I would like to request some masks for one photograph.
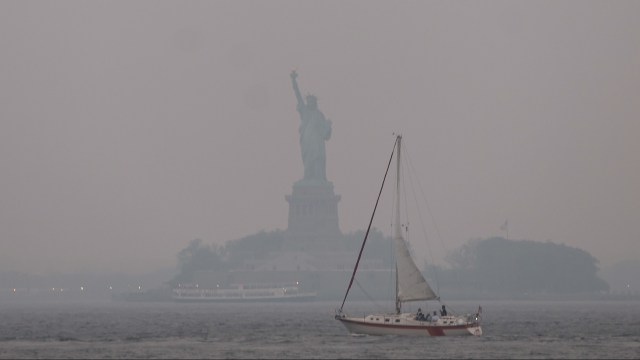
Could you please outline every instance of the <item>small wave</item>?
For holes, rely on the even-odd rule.
[[[56,339],[61,342],[74,341],[82,341],[79,339],[74,337],[68,336],[60,336]]]
[[[368,337],[368,335],[366,334],[362,334],[350,333],[349,335],[353,337]]]

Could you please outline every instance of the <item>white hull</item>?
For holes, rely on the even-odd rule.
[[[368,315],[364,317],[350,317],[343,315],[336,315],[336,319],[340,321],[350,332],[355,334],[378,335],[400,335],[423,336],[450,336],[471,335],[478,336],[482,335],[482,330],[478,320],[475,316],[445,316],[436,321],[420,321],[414,319],[415,314],[409,313],[401,314],[380,314]]]

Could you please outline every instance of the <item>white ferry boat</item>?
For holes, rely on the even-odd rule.
[[[307,301],[315,299],[318,293],[314,292],[306,292],[302,291],[297,284],[286,284],[282,285],[274,284],[251,284],[247,285],[241,284],[233,285],[226,288],[204,288],[191,284],[179,284],[178,288],[174,288],[172,296],[175,301],[186,302],[266,302],[289,301]]]

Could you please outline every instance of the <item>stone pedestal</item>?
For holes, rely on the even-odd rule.
[[[314,181],[302,180],[294,183],[292,194],[285,197],[289,205],[288,227],[285,236],[285,242],[288,249],[306,251],[327,249],[334,242],[342,236],[339,226],[338,210],[337,205],[341,197],[333,193],[333,183],[326,181]]]

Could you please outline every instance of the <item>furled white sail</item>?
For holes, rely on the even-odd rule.
[[[400,236],[395,236],[395,252],[397,268],[397,299],[402,302],[410,301],[427,300],[437,299],[437,296],[426,281],[422,274],[415,264],[409,252],[404,239]]]
[[[394,238],[397,273],[397,301],[401,302],[412,301],[437,299],[437,296],[431,288],[415,264],[400,231],[400,185],[401,149],[401,138],[399,135],[397,147],[398,152],[397,157],[396,191],[395,232]]]

